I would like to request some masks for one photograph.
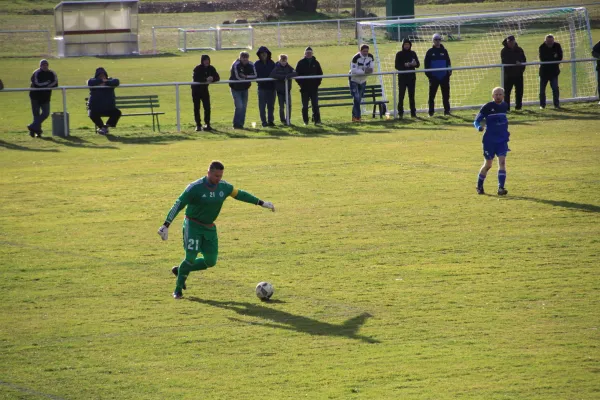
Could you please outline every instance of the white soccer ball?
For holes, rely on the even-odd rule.
[[[266,300],[270,299],[274,292],[274,288],[272,284],[267,282],[260,282],[256,287],[256,296],[262,300]]]

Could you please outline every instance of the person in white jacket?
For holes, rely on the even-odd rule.
[[[361,101],[365,91],[367,79],[369,74],[373,73],[374,69],[374,59],[373,55],[369,53],[369,45],[363,44],[360,49],[360,51],[352,57],[349,81],[351,94],[353,97],[352,122],[361,122]]]

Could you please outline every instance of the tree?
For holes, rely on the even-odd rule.
[[[318,0],[291,0],[292,6],[297,10],[295,11],[312,12],[316,12],[318,3]]]

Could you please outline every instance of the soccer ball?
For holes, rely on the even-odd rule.
[[[269,300],[273,294],[274,292],[274,288],[272,284],[267,282],[260,282],[256,287],[256,296],[262,300]]]

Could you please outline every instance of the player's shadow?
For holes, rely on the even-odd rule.
[[[8,142],[1,140],[0,141],[0,146],[9,150],[25,151],[38,152],[59,152],[59,150],[57,149],[39,149],[31,148]]]
[[[562,201],[542,199],[523,196],[511,196],[504,199],[511,200],[524,200],[553,206],[579,210],[586,212],[600,213],[600,206],[595,205],[591,204],[570,202],[568,201]]]
[[[271,322],[260,323],[261,326],[265,326],[273,328],[290,330],[320,336],[339,336],[362,341],[368,343],[381,343],[378,340],[358,334],[359,329],[371,315],[365,312],[344,322],[340,325],[332,324],[293,314],[258,304],[243,302],[221,301],[206,300],[195,297],[189,297],[188,299],[195,302],[233,311],[240,315],[264,319]],[[273,300],[265,304],[279,303],[283,302]],[[245,322],[235,318],[229,318],[236,321]]]

